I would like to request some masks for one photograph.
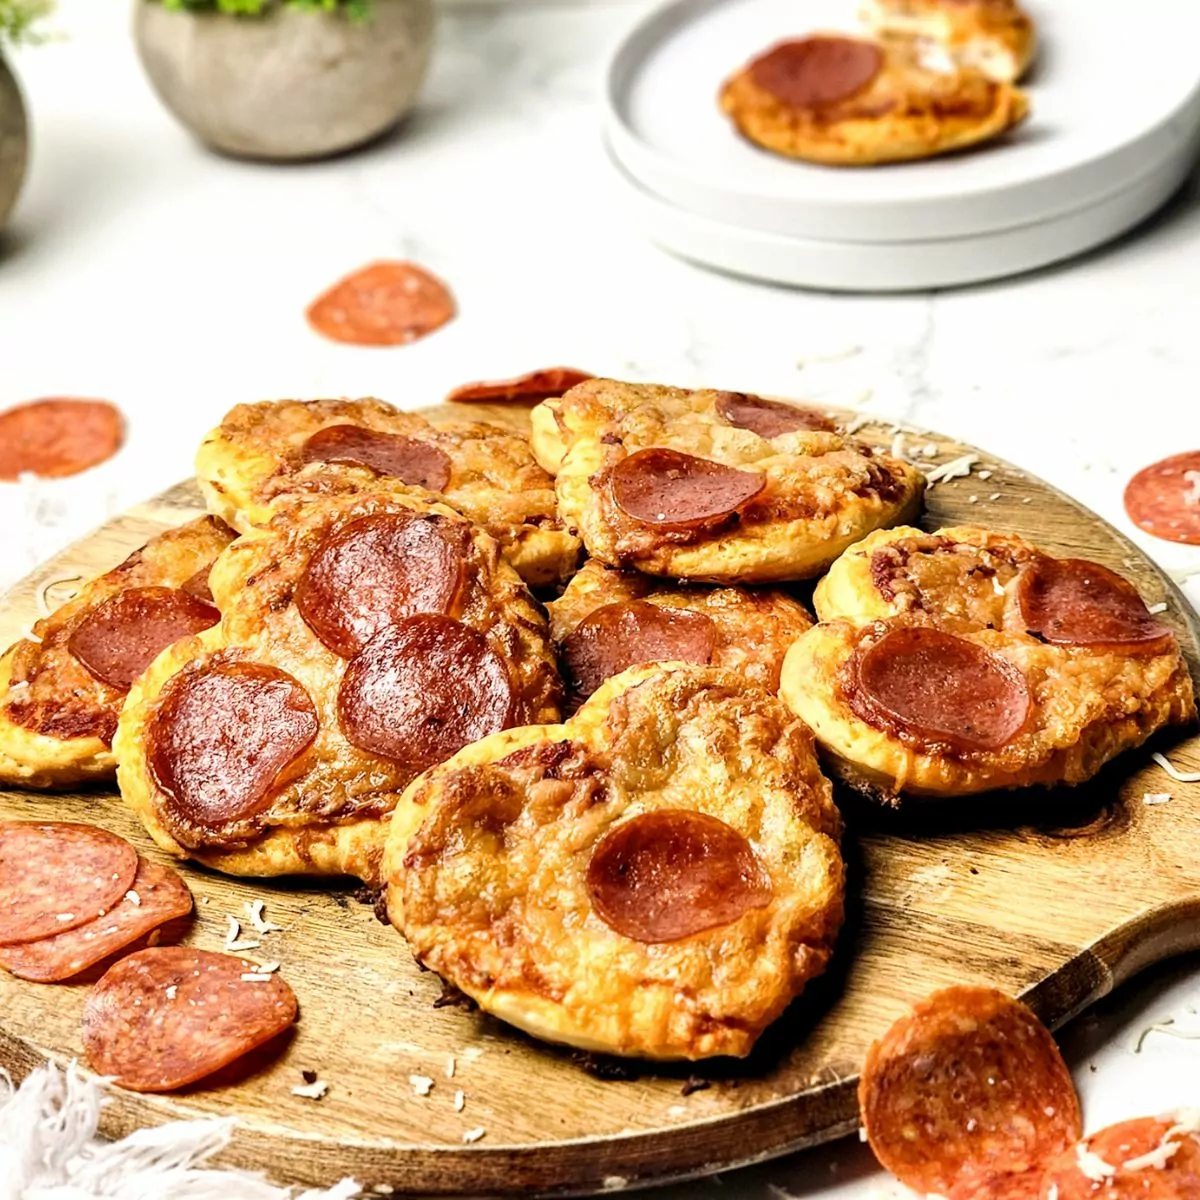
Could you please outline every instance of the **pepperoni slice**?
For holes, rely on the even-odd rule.
[[[112,1076],[122,1088],[143,1092],[168,1092],[207,1077],[288,1029],[297,1020],[297,999],[288,984],[275,973],[265,980],[247,981],[241,976],[254,972],[254,965],[232,956],[180,946],[144,949],[117,962],[92,989],[83,1010],[83,1042],[89,1066],[100,1075]]]
[[[1032,703],[1026,680],[1012,664],[972,642],[928,627],[894,629],[859,657],[856,684],[849,696],[850,707],[860,717],[872,725],[895,728],[926,741],[945,742],[962,750],[998,750],[1010,743],[1026,724]]]
[[[125,434],[124,420],[119,410],[108,401],[65,398],[46,398],[16,406],[0,413],[0,480],[14,481],[25,472],[48,478],[74,475],[108,460],[121,448]]]
[[[420,513],[378,514],[360,518],[327,535],[313,555],[298,583],[295,600],[303,619],[326,646],[344,658],[353,658],[382,628],[419,613],[449,614],[457,603],[465,577],[462,549],[452,545],[438,527],[443,523]]]
[[[833,432],[836,428],[833,422],[816,410],[746,394],[723,392],[716,402],[716,411],[733,426],[752,432],[765,439],[799,431],[814,431]]]
[[[683,609],[666,608],[646,601],[637,600],[607,604],[590,613],[561,644],[560,657],[573,693],[581,701],[591,695],[605,680],[635,665],[652,662],[681,661],[702,664],[710,663],[718,645],[717,627],[707,615]]]
[[[1161,539],[1185,544],[1200,545],[1200,449],[1170,457],[1141,470],[1129,483],[1124,494],[1124,504],[1130,519],[1142,530]]]
[[[868,1140],[879,1162],[903,1183],[921,1194],[952,1195],[958,1187],[976,1190],[986,1176],[999,1180],[1032,1172],[1077,1140],[1081,1133],[1080,1107],[1072,1080],[1052,1036],[1028,1008],[993,988],[953,987],[937,992],[918,1004],[869,1048],[859,1084],[859,1105]]]
[[[1171,637],[1170,631],[1150,613],[1136,588],[1126,580],[1107,568],[1087,560],[1042,558],[1022,571],[1018,584],[1018,600],[1023,621],[1030,632],[1053,644],[1096,646],[1145,646]]]
[[[417,615],[379,633],[348,666],[337,696],[339,723],[347,739],[359,748],[409,767],[423,769],[447,759],[463,747],[509,725],[515,697],[507,667],[480,633],[458,621],[439,615]]]
[[[662,810],[638,815],[614,827],[594,849],[585,879],[592,903],[600,918],[620,935],[647,944],[675,941],[733,923],[749,912],[769,904],[774,894],[770,879],[747,839],[725,822],[697,811]]]
[[[56,982],[70,978],[132,944],[144,935],[170,921],[188,915],[194,906],[190,892],[178,872],[144,860],[139,860],[131,891],[137,902],[128,893],[106,914],[78,927],[32,943],[0,949],[0,964],[19,978],[42,983]]]
[[[393,477],[410,486],[415,486],[438,492],[444,491],[452,475],[451,459],[437,446],[428,442],[396,434],[385,433],[353,425],[335,425],[319,430],[305,442],[301,452],[302,462],[324,462],[347,463],[368,468],[381,475]]]
[[[1200,1200],[1200,1145],[1196,1133],[1168,1118],[1141,1118],[1112,1125],[1059,1155],[1044,1174],[1042,1196],[1057,1196],[1059,1200]]]
[[[398,345],[416,341],[446,324],[457,313],[454,298],[444,283],[415,263],[400,261],[380,261],[363,268],[341,280],[310,305],[306,315],[313,330],[332,340],[355,345]]]
[[[613,498],[620,509],[635,520],[654,525],[697,526],[730,516],[764,490],[767,480],[762,474],[744,471],[667,448],[649,448],[630,455],[618,463],[612,471],[611,483]]]
[[[473,383],[460,386],[446,396],[446,402],[470,403],[493,402],[536,403],[561,396],[572,388],[593,378],[591,374],[567,367],[557,367],[533,371],[509,380]]]
[[[752,82],[789,107],[801,110],[817,109],[849,99],[866,89],[880,73],[884,63],[883,50],[873,42],[843,37],[816,36],[777,45],[753,62],[748,69]]]
[[[226,662],[179,674],[169,681],[149,729],[149,765],[156,783],[180,815],[199,826],[213,829],[256,815],[269,807],[279,776],[313,743],[320,725],[309,693],[290,675],[269,665],[246,662]]]
[[[68,650],[96,679],[114,688],[126,691],[163,650],[181,639],[198,633],[218,623],[221,615],[215,608],[180,589],[161,587],[129,588],[111,596],[85,617],[72,633],[68,642]]]
[[[11,946],[41,939],[77,928],[112,909],[132,885],[139,860],[131,845],[115,835],[89,825],[64,823],[1,822],[0,827],[0,946]]]

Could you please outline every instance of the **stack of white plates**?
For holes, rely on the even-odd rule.
[[[857,30],[854,0],[673,0],[641,20],[620,46],[608,70],[605,132],[607,147],[635,221],[660,245],[694,262],[778,283],[842,290],[892,291],[957,285],[1014,274],[1079,254],[1124,232],[1160,207],[1188,176],[1200,148],[1200,2],[1188,0],[1026,0],[1039,25],[1043,50],[1026,82],[1034,110],[1028,122],[1001,141],[970,151],[910,164],[862,168],[829,168],[793,161],[762,151],[739,137],[717,105],[722,81],[770,44],[821,29]]]

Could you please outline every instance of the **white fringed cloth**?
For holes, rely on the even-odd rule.
[[[63,1071],[52,1065],[34,1070],[17,1089],[0,1070],[0,1200],[282,1200],[350,1200],[360,1194],[360,1185],[348,1178],[330,1190],[298,1192],[269,1184],[261,1175],[206,1167],[206,1163],[229,1143],[234,1125],[233,1118],[178,1122],[141,1130],[117,1142],[98,1141],[95,1136],[102,1106],[107,1102],[102,1084],[82,1076],[73,1063]]]

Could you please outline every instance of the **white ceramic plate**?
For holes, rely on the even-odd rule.
[[[1085,208],[1025,226],[964,237],[890,243],[806,239],[747,229],[678,208],[642,188],[614,161],[618,201],[634,224],[659,246],[686,259],[721,271],[776,283],[835,291],[893,292],[956,286],[1018,274],[1074,256],[1114,237],[1157,209],[1180,185],[1188,172],[1188,163],[1172,162],[1137,178],[1129,187]]]
[[[813,239],[871,242],[923,241],[1017,228],[1092,206],[1193,155],[1200,121],[1200,2],[1186,0],[1026,0],[1039,23],[1043,51],[1027,81],[1034,113],[1023,127],[993,146],[925,162],[874,168],[830,168],[794,162],[758,149],[739,137],[716,104],[723,79],[773,42],[822,29],[857,29],[855,0],[673,0],[641,20],[619,48],[609,70],[606,131],[612,153],[640,187],[693,214],[753,230]]]

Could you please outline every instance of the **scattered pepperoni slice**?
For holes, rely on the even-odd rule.
[[[401,435],[385,433],[353,425],[335,425],[320,430],[307,440],[301,450],[301,458],[305,463],[316,462],[347,463],[365,467],[381,475],[397,478],[405,484],[439,492],[444,491],[452,476],[452,461],[439,447],[431,443]]]
[[[416,341],[441,327],[454,317],[456,310],[454,298],[443,282],[415,263],[400,261],[381,261],[369,265],[344,278],[315,300],[307,310],[307,319],[315,331],[332,340],[357,345],[399,345]]]
[[[89,1064],[99,1075],[112,1076],[122,1088],[143,1092],[171,1092],[214,1073],[287,1030],[297,1020],[297,1000],[289,985],[275,973],[260,981],[242,980],[243,974],[254,971],[254,966],[234,956],[179,946],[144,949],[117,962],[92,989],[83,1010],[83,1043]]]
[[[1169,1118],[1141,1118],[1112,1125],[1059,1155],[1044,1173],[1042,1197],[1054,1196],[1063,1200],[1200,1200],[1200,1143],[1197,1136]]]
[[[469,403],[536,403],[561,396],[572,388],[593,378],[591,374],[567,367],[539,369],[508,380],[472,383],[460,386],[446,396],[446,402]]]
[[[337,696],[339,722],[348,741],[362,749],[409,767],[423,769],[447,759],[463,747],[509,725],[515,696],[507,667],[481,634],[460,622],[441,615],[417,615],[380,632],[348,665]]]
[[[716,411],[733,426],[752,432],[766,440],[785,434],[801,431],[834,432],[836,425],[821,413],[813,409],[745,394],[725,392],[716,401]]]
[[[114,907],[131,887],[139,860],[131,845],[115,835],[89,825],[65,823],[10,822],[0,822],[0,946],[12,946],[49,937],[81,926]]]
[[[620,935],[647,944],[675,941],[729,924],[770,903],[774,892],[768,875],[747,839],[722,820],[698,812],[681,810],[660,810],[639,815],[617,825],[595,846],[585,879],[592,903],[600,918]]]
[[[295,600],[302,617],[324,645],[342,657],[353,658],[382,628],[419,613],[450,614],[459,598],[465,574],[463,552],[441,532],[441,521],[421,513],[394,513],[362,517],[327,535],[314,553],[297,584]]]
[[[116,407],[107,401],[69,398],[47,398],[29,402],[0,412],[0,480],[15,481],[25,472],[48,478],[72,476],[108,460],[121,448],[125,434],[124,418]]]
[[[1130,519],[1142,530],[1161,539],[1185,544],[1200,545],[1200,450],[1172,456],[1145,468],[1132,478],[1124,493],[1124,504]]]
[[[778,44],[753,62],[748,69],[752,82],[789,107],[800,110],[819,109],[851,98],[863,91],[876,79],[884,64],[884,53],[876,43],[859,39],[825,36],[814,36]]]
[[[149,727],[149,764],[154,780],[180,815],[199,826],[213,829],[256,815],[269,807],[279,777],[313,742],[320,728],[314,704],[305,689],[289,674],[268,665],[246,662],[224,662],[181,673],[168,682]]]
[[[1170,638],[1170,630],[1150,613],[1136,588],[1126,580],[1104,566],[1086,560],[1041,558],[1021,572],[1018,584],[1018,602],[1026,629],[1053,644],[1096,646],[1144,646]]]
[[[859,1084],[859,1104],[867,1138],[879,1162],[907,1186],[922,1194],[978,1196],[981,1181],[1028,1175],[1076,1141],[1081,1135],[1080,1107],[1072,1079],[1050,1033],[1026,1006],[991,988],[951,987],[922,1000],[869,1048]]]
[[[667,448],[651,448],[630,454],[613,468],[611,480],[613,498],[620,509],[635,520],[654,525],[698,526],[730,516],[764,490],[767,480],[762,474],[744,471]]]
[[[1012,664],[972,642],[928,627],[894,629],[862,653],[858,660],[856,684],[848,696],[851,709],[867,723],[893,727],[927,741],[944,742],[964,750],[998,750],[1009,744],[1025,725],[1032,703],[1026,680]]]
[[[111,596],[85,617],[72,633],[68,642],[69,652],[99,681],[120,690],[127,690],[163,650],[181,639],[198,633],[218,623],[221,615],[215,608],[180,589],[161,587],[129,588]]]
[[[56,982],[70,978],[132,944],[146,934],[170,921],[187,915],[193,908],[191,893],[178,872],[140,859],[130,892],[137,897],[136,903],[129,892],[106,914],[68,931],[30,943],[0,949],[0,965],[19,978],[42,983]]]
[[[581,701],[589,696],[607,679],[634,665],[653,662],[680,661],[702,664],[710,663],[718,645],[717,627],[707,615],[683,609],[667,608],[646,601],[636,600],[606,604],[590,613],[560,645],[560,658],[573,694]]]

